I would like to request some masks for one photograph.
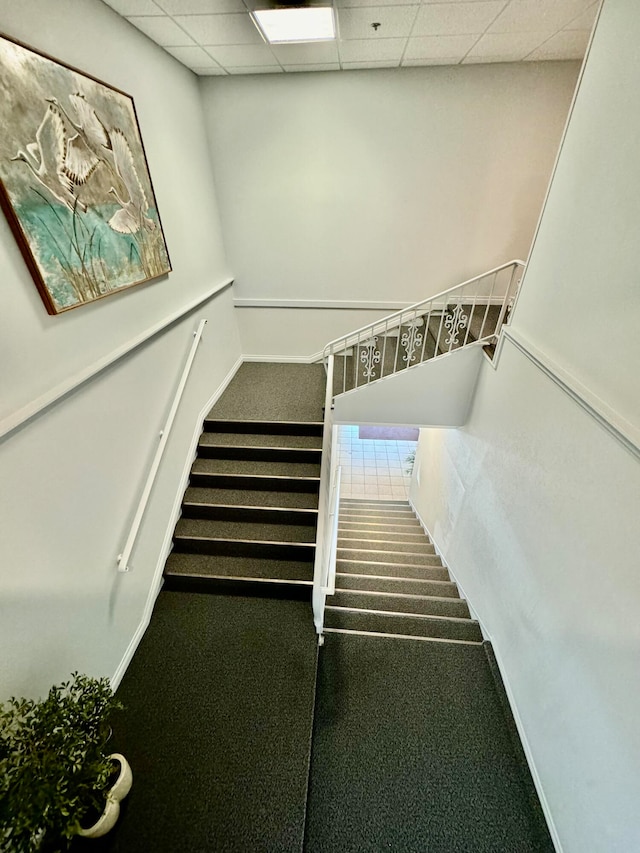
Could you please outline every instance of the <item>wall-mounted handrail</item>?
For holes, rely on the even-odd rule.
[[[514,259],[456,285],[444,290],[433,296],[399,310],[372,324],[368,324],[350,332],[349,334],[333,340],[326,345],[323,351],[323,357],[327,358],[329,354],[351,346],[359,341],[364,334],[371,336],[385,333],[390,328],[399,327],[413,315],[426,313],[427,307],[437,308],[440,302],[444,307],[449,300],[443,298],[462,291],[475,283],[492,276],[496,275],[503,270],[513,266],[525,267],[524,261]]]
[[[193,332],[193,341],[165,424],[159,435],[160,440],[149,471],[146,482],[135,513],[131,528],[122,552],[117,556],[118,572],[130,572],[129,560],[139,532],[142,521],[162,458],[179,405],[181,401],[203,331],[208,320],[202,319],[199,324],[197,330]]]
[[[339,372],[341,376],[336,389],[337,394],[352,390],[429,360],[440,357],[465,346],[482,346],[496,342],[503,323],[508,321],[524,267],[523,261],[514,260],[501,265],[431,297],[365,326],[327,344],[323,352],[324,358],[342,356]]]

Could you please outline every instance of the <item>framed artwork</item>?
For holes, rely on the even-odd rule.
[[[132,98],[107,84],[4,36],[0,40],[0,202],[49,314],[57,314],[168,273],[171,266]]]

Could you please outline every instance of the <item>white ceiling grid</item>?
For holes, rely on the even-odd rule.
[[[399,0],[335,0],[338,35],[335,41],[271,46],[265,43],[249,15],[249,4],[239,0],[104,0],[108,5],[197,74],[214,75],[323,71],[406,66],[582,59],[597,12],[600,0],[449,0],[442,2]]]

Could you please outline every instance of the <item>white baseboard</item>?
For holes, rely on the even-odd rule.
[[[554,847],[557,853],[563,853],[563,849],[532,753],[524,727],[499,649],[481,616],[473,606],[458,580],[455,572],[446,560],[442,549],[433,536],[414,504],[408,500],[420,524],[431,540],[437,553],[441,558],[458,587],[461,595],[466,601],[472,616],[478,621],[483,637],[491,643],[502,679],[514,720],[527,762]]]
[[[172,509],[146,601],[141,620],[115,672],[111,678],[111,684],[114,691],[117,689],[126,671],[149,624],[157,597],[162,587],[164,566],[171,550],[174,530],[179,517],[184,493],[187,487],[191,467],[196,456],[198,443],[202,430],[202,424],[205,417],[227,387],[244,360],[240,356],[211,397],[200,411],[178,486]]]

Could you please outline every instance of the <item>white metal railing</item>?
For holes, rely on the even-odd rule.
[[[194,361],[198,345],[201,339],[207,320],[202,319],[193,335],[193,341],[165,424],[159,435],[159,443],[150,468],[145,485],[136,510],[130,531],[123,549],[117,558],[118,572],[129,572],[131,568],[129,561],[142,521],[174,420]]]
[[[324,359],[339,357],[341,362],[333,369],[340,374],[337,393],[356,388],[430,359],[443,355],[468,344],[484,345],[495,340],[513,305],[525,265],[521,260],[513,260],[373,323],[360,328],[327,344],[323,352]]]
[[[321,469],[321,480],[318,509],[318,517],[312,598],[314,624],[321,643],[324,626],[324,615],[326,596],[335,592],[335,569],[337,538],[338,511],[340,492],[340,469],[335,445],[337,428],[333,426],[333,415],[332,411],[334,358],[330,355],[327,361],[327,377]]]

